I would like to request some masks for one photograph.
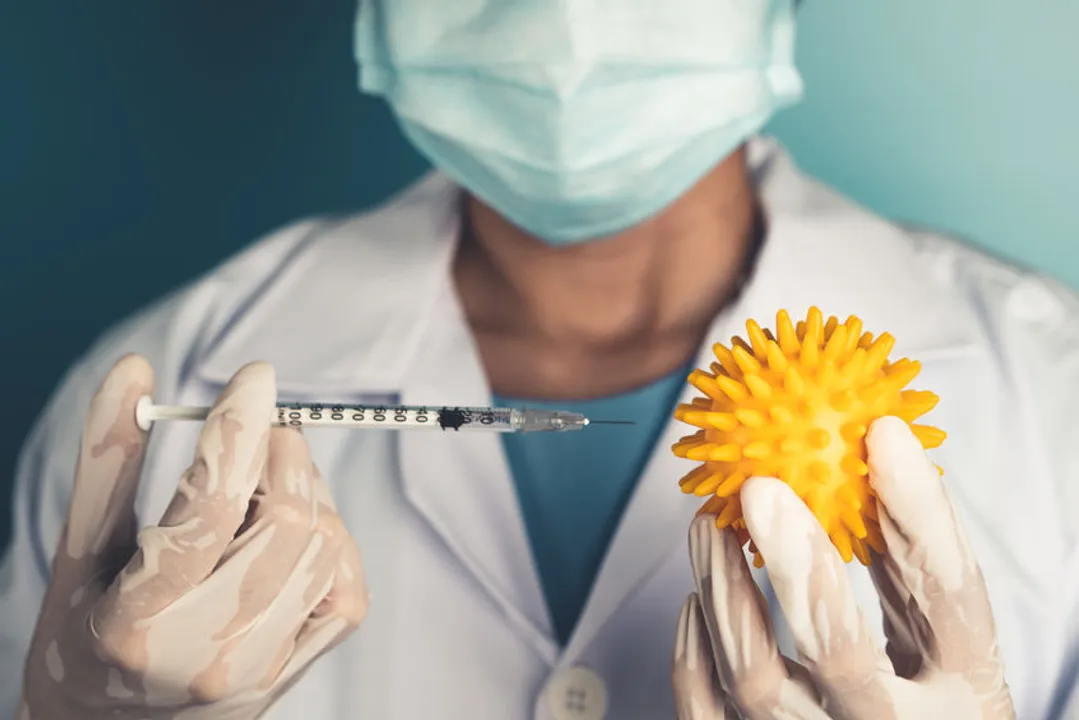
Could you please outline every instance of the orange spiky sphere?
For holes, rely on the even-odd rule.
[[[778,312],[775,335],[751,320],[746,323],[749,342],[735,336],[729,348],[717,342],[710,371],[695,370],[687,380],[705,395],[677,408],[674,418],[701,429],[672,446],[676,456],[704,462],[679,481],[684,493],[710,497],[698,512],[717,514],[716,527],[730,527],[744,543],[749,542],[757,568],[764,564],[747,532],[738,492],[744,482],[751,476],[775,476],[791,487],[816,516],[846,563],[857,557],[865,566],[871,562],[870,548],[884,552],[875,499],[868,481],[866,434],[871,422],[888,414],[905,420],[925,449],[938,447],[947,436],[941,429],[912,423],[938,404],[935,393],[905,389],[920,371],[920,363],[906,359],[888,362],[895,338],[885,332],[877,337],[862,331],[862,320],[851,315],[842,325],[835,316],[825,322],[819,309],[811,308],[805,321],[794,325],[785,309]]]

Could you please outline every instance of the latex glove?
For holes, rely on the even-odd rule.
[[[353,631],[364,615],[367,599],[358,549],[344,527],[300,432],[270,426],[276,395],[273,368],[263,363],[243,367],[223,390],[201,431],[195,458],[158,525],[137,532],[134,504],[148,436],[134,422],[138,398],[153,393],[152,369],[144,359],[129,355],[114,367],[93,399],[84,431],[67,522],[53,564],[52,574],[25,667],[21,720],[205,718],[257,718],[318,657]]]
[[[792,631],[801,665],[779,655],[763,598],[752,579],[745,554],[733,533],[716,530],[713,516],[696,518],[690,530],[690,551],[699,593],[691,594],[679,619],[672,676],[680,720],[801,718],[1003,720],[1016,717],[997,647],[993,618],[983,578],[937,472],[903,421],[886,417],[875,423],[868,435],[870,481],[876,493],[887,555],[874,557],[871,570],[884,611],[887,654],[874,642],[853,596],[845,566],[818,522],[788,486],[772,478],[751,478],[741,492],[743,514]]]

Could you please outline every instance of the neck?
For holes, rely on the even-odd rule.
[[[717,313],[737,290],[753,248],[757,208],[743,150],[719,164],[691,190],[657,216],[615,235],[573,246],[554,247],[518,229],[474,197],[466,201],[470,230],[464,237],[453,269],[457,288],[495,390],[503,393],[555,399],[589,397],[633,389],[676,369],[692,358]]]

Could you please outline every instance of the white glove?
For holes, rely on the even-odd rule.
[[[367,602],[359,551],[337,515],[327,487],[312,462],[306,441],[298,431],[269,426],[276,398],[273,368],[261,363],[241,368],[222,393],[201,431],[194,463],[180,479],[178,490],[159,523],[136,534],[135,499],[148,436],[135,425],[135,406],[140,397],[152,394],[152,370],[143,358],[128,356],[114,367],[93,401],[85,427],[69,512],[26,664],[20,720],[248,719],[258,717],[317,657],[342,640],[362,619]]]
[[[690,550],[698,591],[690,595],[679,618],[672,675],[679,720],[835,719],[1006,720],[1016,717],[996,643],[994,622],[984,580],[935,467],[903,421],[889,417],[876,421],[867,436],[871,484],[877,496],[887,554],[874,557],[870,570],[884,610],[887,654],[874,642],[852,594],[846,567],[818,522],[793,491],[775,478],[755,478],[746,482],[740,495],[748,530],[764,559],[770,579],[794,637],[801,665],[779,654],[763,598],[751,576],[744,551],[734,533],[715,529],[713,516],[699,516],[690,527]]]

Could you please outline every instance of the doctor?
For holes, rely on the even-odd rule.
[[[1060,286],[943,238],[891,226],[802,175],[773,143],[753,137],[773,113],[799,98],[791,0],[638,3],[363,0],[356,35],[362,87],[390,101],[406,134],[439,170],[376,211],[345,219],[303,221],[281,231],[110,332],[72,369],[33,430],[17,471],[13,544],[5,557],[0,588],[0,652],[7,671],[0,678],[0,700],[27,718],[223,718],[569,720],[751,717],[838,718],[1053,718],[1079,714],[1073,694],[1079,659],[1079,459],[1073,451],[1079,395],[1079,301]],[[924,362],[919,384],[943,395],[933,420],[952,435],[934,459],[949,470],[943,486],[902,424],[882,419],[869,434],[873,481],[887,513],[889,554],[868,571],[842,566],[798,501],[768,478],[748,482],[743,498],[768,571],[747,570],[744,554],[675,487],[686,467],[668,448],[687,428],[668,421],[690,366],[708,366],[711,343],[731,337],[747,316],[767,321],[781,307],[798,314],[814,304],[898,337],[897,352]],[[492,401],[559,407],[638,422],[551,437],[271,430],[267,419],[276,401],[486,404]],[[134,425],[134,404],[144,393],[174,404],[217,404],[205,425],[159,424],[148,437]]]

